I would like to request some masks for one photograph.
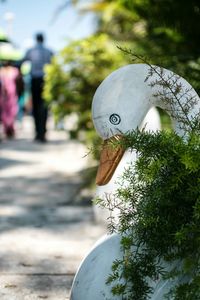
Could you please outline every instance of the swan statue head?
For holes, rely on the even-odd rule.
[[[92,106],[92,116],[95,128],[97,132],[105,142],[105,146],[101,154],[100,161],[100,165],[97,174],[96,184],[100,185],[104,185],[108,183],[124,153],[122,149],[118,149],[109,151],[108,142],[111,138],[115,138],[119,139],[124,134],[139,127],[145,116],[151,107],[155,106],[160,107],[165,110],[170,108],[157,96],[162,88],[160,85],[151,86],[151,81],[160,80],[159,76],[156,72],[151,75],[150,82],[146,80],[150,67],[145,64],[131,64],[118,69],[109,75],[99,86],[94,96]],[[198,95],[188,82],[181,77],[166,69],[163,69],[163,76],[169,83],[171,77],[171,84],[173,84],[174,76],[176,76],[176,83],[182,86],[186,90],[190,92],[190,96],[194,98],[199,99]],[[183,133],[178,121],[171,116],[174,128],[181,136]],[[191,119],[200,106],[199,100],[189,114]],[[180,100],[184,105],[188,100],[188,94],[183,95]],[[163,90],[163,94],[169,92],[169,90]],[[181,109],[177,107],[173,107],[174,110]]]

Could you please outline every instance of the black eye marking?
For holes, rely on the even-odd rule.
[[[110,114],[109,121],[112,123],[110,124],[117,125],[121,122],[121,119],[119,115],[117,114],[112,114],[111,116]]]

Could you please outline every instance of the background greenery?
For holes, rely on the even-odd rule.
[[[51,106],[57,120],[73,112],[76,112],[78,116],[78,123],[76,128],[70,132],[73,137],[81,138],[80,137],[79,133],[84,131],[87,134],[83,137],[89,141],[95,139],[91,114],[91,107],[92,99],[96,89],[105,77],[113,70],[123,65],[125,61],[123,57],[114,44],[112,40],[110,40],[106,34],[98,34],[83,40],[71,43],[71,44],[62,50],[59,56],[54,58],[52,64],[47,67],[46,83],[44,91],[45,98]]]
[[[111,0],[93,1],[82,9],[81,13],[86,13],[92,10],[96,15],[96,30],[93,36],[85,39],[68,44],[53,61],[51,66],[47,70],[45,96],[57,119],[74,112],[78,114],[78,123],[71,136],[78,136],[79,132],[84,130],[86,134],[83,139],[90,143],[96,139],[96,135],[94,132],[90,114],[92,98],[96,89],[102,80],[110,73],[117,68],[125,64],[132,62],[131,58],[120,51],[117,46],[130,49],[136,54],[148,57],[148,61],[154,64],[163,66],[172,70],[187,79],[198,92],[200,91],[200,50],[199,46],[200,36],[200,4],[198,0],[187,1],[187,0]],[[71,1],[74,6],[78,5],[80,1]]]

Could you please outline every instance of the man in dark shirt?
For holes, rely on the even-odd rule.
[[[53,53],[52,51],[47,48],[43,46],[44,40],[44,36],[40,32],[36,36],[36,45],[32,48],[28,50],[23,60],[23,62],[27,60],[31,62],[31,90],[32,96],[33,114],[35,125],[35,133],[36,131],[35,140],[42,142],[46,142],[45,132],[46,134],[47,111],[47,107],[42,97],[43,86],[44,82],[44,65],[50,63]]]

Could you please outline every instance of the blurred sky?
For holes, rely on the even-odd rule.
[[[60,49],[67,44],[67,42],[87,36],[94,31],[95,22],[94,19],[94,15],[90,14],[79,14],[74,7],[70,5],[66,5],[65,9],[60,10],[61,11],[56,18],[55,16],[57,9],[67,2],[66,0],[7,0],[4,2],[0,2],[0,28],[7,32],[18,47],[25,49],[32,45],[34,36],[36,32],[41,32],[45,33],[46,39],[46,44],[55,51]]]

